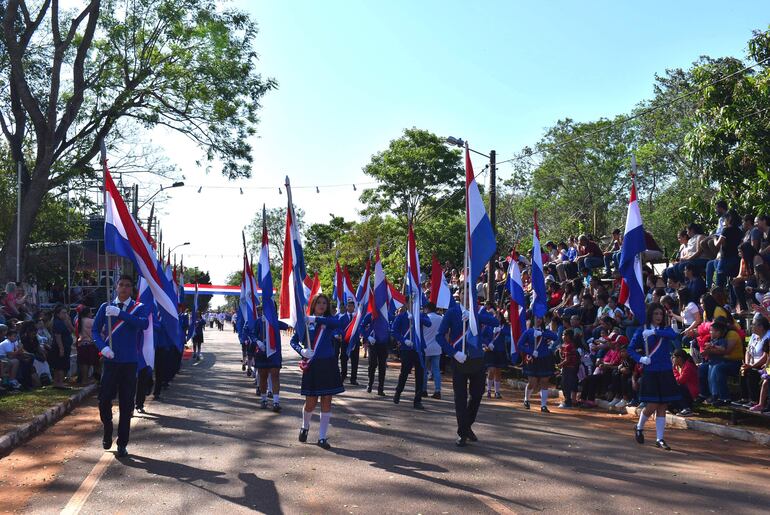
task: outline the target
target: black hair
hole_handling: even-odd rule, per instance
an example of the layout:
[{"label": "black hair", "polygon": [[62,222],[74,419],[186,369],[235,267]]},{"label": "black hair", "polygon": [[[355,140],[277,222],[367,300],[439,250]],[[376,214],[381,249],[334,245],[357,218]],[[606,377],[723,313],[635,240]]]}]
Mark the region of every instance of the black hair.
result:
[{"label": "black hair", "polygon": [[425,304],[425,308],[430,312],[435,312],[436,308],[436,305],[432,302],[428,302]]},{"label": "black hair", "polygon": [[680,305],[683,310],[691,300],[691,294],[689,288],[683,287],[679,289],[678,288],[677,293],[679,300]]},{"label": "black hair", "polygon": [[117,282],[119,283],[121,281],[125,280],[130,282],[133,287],[134,285],[134,280],[132,276],[131,275],[123,274],[121,275],[120,275]]},{"label": "black hair", "polygon": [[697,223],[693,222],[694,223],[690,223],[687,227],[688,230],[692,230],[694,234],[703,234],[703,229],[701,225]]},{"label": "black hair", "polygon": [[724,200],[720,200],[716,202],[716,207],[719,208],[726,210],[728,209],[728,205],[726,201]]},{"label": "black hair", "polygon": [[766,332],[767,331],[770,330],[770,321],[763,317],[761,317],[754,320],[754,324],[758,324],[762,326]]},{"label": "black hair", "polygon": [[664,326],[668,325],[666,318],[666,311],[660,303],[650,303],[647,308],[646,314],[646,318],[645,322],[647,326],[652,325],[652,319],[653,315],[656,310],[660,310],[663,314],[663,321],[661,325]]},{"label": "black hair", "polygon": [[712,322],[711,326],[710,326],[712,330],[716,330],[720,333],[722,337],[725,337],[728,331],[728,325],[726,321],[723,317],[719,317]]},{"label": "black hair", "polygon": [[691,355],[684,350],[682,349],[678,349],[673,352],[673,356],[681,359],[685,362],[689,361],[693,363],[694,363],[694,361]]},{"label": "black hair", "polygon": [[717,302],[716,301],[711,294],[707,293],[701,296],[700,300],[703,305],[704,313],[706,320],[713,320],[715,310],[717,306]]}]

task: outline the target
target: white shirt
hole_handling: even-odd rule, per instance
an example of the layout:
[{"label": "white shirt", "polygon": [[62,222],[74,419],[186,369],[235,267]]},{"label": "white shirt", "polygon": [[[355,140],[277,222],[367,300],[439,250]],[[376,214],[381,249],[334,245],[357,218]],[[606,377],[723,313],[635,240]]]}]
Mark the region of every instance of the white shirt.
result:
[{"label": "white shirt", "polygon": [[700,312],[698,305],[693,302],[689,302],[682,311],[681,315],[684,320],[685,327],[688,327],[694,323],[696,319],[696,315]]},{"label": "white shirt", "polygon": [[0,344],[0,358],[4,358],[10,353],[16,351],[17,346],[17,342],[13,342],[6,338]]},{"label": "white shirt", "polygon": [[425,341],[425,356],[433,356],[440,355],[442,351],[440,346],[437,342],[436,337],[443,317],[435,313],[428,313],[427,315],[432,324],[430,327],[423,327],[423,337]]},{"label": "white shirt", "polygon": [[749,364],[754,364],[761,358],[764,353],[763,348],[766,342],[770,337],[770,332],[768,332],[761,338],[755,334],[752,334],[750,340],[748,344],[749,356],[750,360]]},{"label": "white shirt", "polygon": [[[121,310],[124,311],[126,310],[131,301],[131,299],[129,296],[126,300],[122,301],[123,306],[122,306]],[[116,297],[112,303],[116,306],[122,302]]]}]

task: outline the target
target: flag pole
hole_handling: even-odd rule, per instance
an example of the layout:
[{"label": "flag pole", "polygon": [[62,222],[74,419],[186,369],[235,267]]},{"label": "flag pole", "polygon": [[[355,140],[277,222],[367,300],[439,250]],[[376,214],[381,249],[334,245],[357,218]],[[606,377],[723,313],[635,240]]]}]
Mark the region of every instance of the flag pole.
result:
[{"label": "flag pole", "polygon": [[[635,189],[635,184],[637,172],[637,164],[635,154],[631,154],[631,171],[632,189]],[[649,357],[649,344],[647,338],[643,338],[645,346],[645,355]],[[639,260],[639,255],[637,254],[635,258],[637,260]]]},{"label": "flag pole", "polygon": [[[106,222],[107,208],[106,200],[107,194],[106,187],[107,165],[106,146],[103,138],[100,141],[100,152],[103,169],[103,181],[104,195],[103,199],[104,209],[104,217]],[[105,281],[107,300],[107,306],[111,305],[111,296],[109,260],[109,256],[106,247],[106,238],[105,240],[104,250],[105,254]],[[108,344],[111,351],[113,347],[112,332],[112,317],[107,315],[108,335]]]}]

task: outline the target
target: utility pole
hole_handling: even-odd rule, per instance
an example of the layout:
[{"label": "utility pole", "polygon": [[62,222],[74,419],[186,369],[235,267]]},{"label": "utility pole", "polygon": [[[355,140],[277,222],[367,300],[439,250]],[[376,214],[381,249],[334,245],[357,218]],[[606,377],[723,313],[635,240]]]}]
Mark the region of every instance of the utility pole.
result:
[{"label": "utility pole", "polygon": [[[489,155],[490,163],[490,190],[489,194],[490,204],[490,221],[496,238],[497,235],[496,226],[496,150],[491,150]],[[495,302],[495,288],[496,288],[495,273],[496,265],[495,254],[490,259],[488,266],[489,270],[487,280],[487,300]]]}]

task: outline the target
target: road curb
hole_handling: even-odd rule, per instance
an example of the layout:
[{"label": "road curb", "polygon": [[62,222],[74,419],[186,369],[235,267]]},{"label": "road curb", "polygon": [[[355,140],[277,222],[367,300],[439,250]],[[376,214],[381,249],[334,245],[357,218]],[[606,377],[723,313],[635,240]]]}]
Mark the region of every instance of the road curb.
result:
[{"label": "road curb", "polygon": [[87,397],[94,393],[97,388],[96,383],[83,388],[66,400],[57,405],[50,408],[43,413],[37,416],[31,421],[1,436],[0,437],[0,456],[5,456],[22,443],[43,431],[44,429],[58,421],[71,411]]},{"label": "road curb", "polygon": [[[726,438],[730,438],[751,443],[756,443],[761,445],[770,447],[770,434],[750,430],[736,427],[723,425],[671,414],[667,414],[666,417],[667,426],[679,429],[692,430],[707,433]],[[523,390],[527,383],[523,381],[508,378],[507,383],[515,390]],[[627,407],[623,409],[627,415],[638,416],[638,407]],[[558,398],[562,395],[560,390],[551,388],[549,391],[549,398]],[[596,400],[597,406],[606,410],[609,410],[609,402],[604,400]],[[619,414],[623,412],[614,411]]]}]

